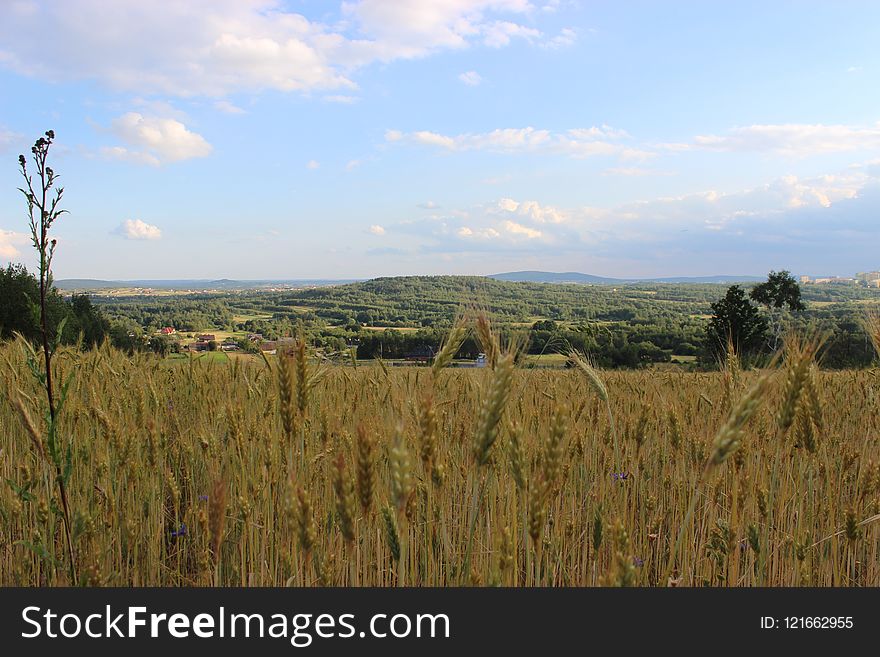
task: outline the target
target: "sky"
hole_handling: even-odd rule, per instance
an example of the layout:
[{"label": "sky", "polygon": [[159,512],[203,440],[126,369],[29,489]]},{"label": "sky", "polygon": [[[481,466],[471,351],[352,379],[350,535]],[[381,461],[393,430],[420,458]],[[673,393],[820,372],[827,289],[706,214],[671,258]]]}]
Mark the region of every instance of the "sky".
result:
[{"label": "sky", "polygon": [[46,129],[56,132],[49,162],[61,176],[67,213],[56,222],[55,278],[144,279],[178,278],[239,279],[354,278],[423,274],[485,274],[523,270],[572,271],[618,277],[757,275],[785,268],[797,274],[846,276],[880,267],[880,3],[869,1],[684,2],[580,0],[189,0],[183,3],[124,0],[0,0],[0,262],[34,264],[17,160]]}]

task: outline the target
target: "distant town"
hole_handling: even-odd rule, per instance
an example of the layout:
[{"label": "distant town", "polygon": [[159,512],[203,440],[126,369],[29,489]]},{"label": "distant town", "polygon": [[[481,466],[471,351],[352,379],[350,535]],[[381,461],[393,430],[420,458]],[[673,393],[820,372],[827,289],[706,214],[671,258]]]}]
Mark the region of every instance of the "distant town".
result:
[{"label": "distant town", "polygon": [[880,288],[880,271],[872,271],[857,273],[853,278],[832,276],[833,277],[820,277],[800,276],[799,280],[801,284],[830,284],[853,285],[860,285],[866,287],[873,287]]}]

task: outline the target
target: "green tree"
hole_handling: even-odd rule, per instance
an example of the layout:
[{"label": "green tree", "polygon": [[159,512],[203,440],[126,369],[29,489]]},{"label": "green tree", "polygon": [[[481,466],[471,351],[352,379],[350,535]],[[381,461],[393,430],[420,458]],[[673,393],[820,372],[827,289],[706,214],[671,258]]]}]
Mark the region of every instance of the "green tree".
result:
[{"label": "green tree", "polygon": [[778,272],[773,271],[769,273],[768,280],[754,287],[750,293],[751,299],[768,308],[781,308],[786,307],[793,312],[803,311],[807,308],[801,299],[801,288],[789,271],[783,270]]},{"label": "green tree", "polygon": [[101,344],[109,332],[109,322],[95,306],[87,295],[73,295],[70,301],[73,327],[77,334],[82,334],[84,346],[89,348]]},{"label": "green tree", "polygon": [[[34,344],[41,343],[40,296],[40,284],[34,275],[30,274],[24,266],[11,264],[0,270],[0,339],[11,339],[16,332]],[[52,287],[46,291],[45,303],[46,323],[49,336],[56,336],[61,344],[74,344],[82,333],[84,347],[90,347],[100,344],[109,332],[109,322],[86,295],[74,295],[69,301],[61,296],[56,288]]]},{"label": "green tree", "polygon": [[724,353],[730,340],[736,353],[742,357],[747,357],[757,354],[764,348],[768,338],[768,322],[756,306],[750,302],[742,288],[736,284],[727,289],[725,297],[711,304],[712,317],[707,327],[707,349],[710,355],[715,358]]},{"label": "green tree", "polygon": [[16,265],[10,264],[4,269],[0,269],[0,339],[11,339],[15,333],[19,333],[29,340],[35,342],[39,333],[39,320],[37,312],[37,301],[39,297],[39,284],[23,265]]},{"label": "green tree", "polygon": [[149,339],[148,345],[151,351],[162,357],[166,357],[171,350],[171,343],[167,336],[161,335],[154,336]]}]

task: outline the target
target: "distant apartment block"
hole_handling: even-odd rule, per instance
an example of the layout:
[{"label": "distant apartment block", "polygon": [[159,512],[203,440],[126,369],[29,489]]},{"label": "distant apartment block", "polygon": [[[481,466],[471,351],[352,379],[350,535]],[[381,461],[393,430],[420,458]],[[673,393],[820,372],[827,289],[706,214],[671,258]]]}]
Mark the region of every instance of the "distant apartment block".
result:
[{"label": "distant apartment block", "polygon": [[826,284],[849,285],[854,285],[860,282],[857,278],[832,276],[828,277],[822,277],[812,278],[808,276],[799,276],[800,283],[805,284]]}]

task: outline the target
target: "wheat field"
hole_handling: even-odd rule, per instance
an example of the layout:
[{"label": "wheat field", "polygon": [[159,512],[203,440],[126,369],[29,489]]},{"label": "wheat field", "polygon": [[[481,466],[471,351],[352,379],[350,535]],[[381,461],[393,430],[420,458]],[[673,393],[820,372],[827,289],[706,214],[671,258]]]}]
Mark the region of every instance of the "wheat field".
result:
[{"label": "wheat field", "polygon": [[74,567],[69,568],[52,467],[46,465],[42,391],[28,367],[28,347],[20,340],[0,347],[0,480],[0,585],[188,586],[880,586],[880,370],[822,372],[806,347],[765,371],[741,371],[734,361],[719,372],[595,371],[584,360],[568,370],[520,369],[502,349],[489,352],[490,368],[444,369],[443,351],[434,367],[394,368],[379,364],[320,365],[301,344],[290,355],[226,363],[173,362],[145,354],[126,355],[107,346],[92,351],[60,350],[53,361],[57,382],[71,376],[57,438],[70,453],[69,496]]}]

